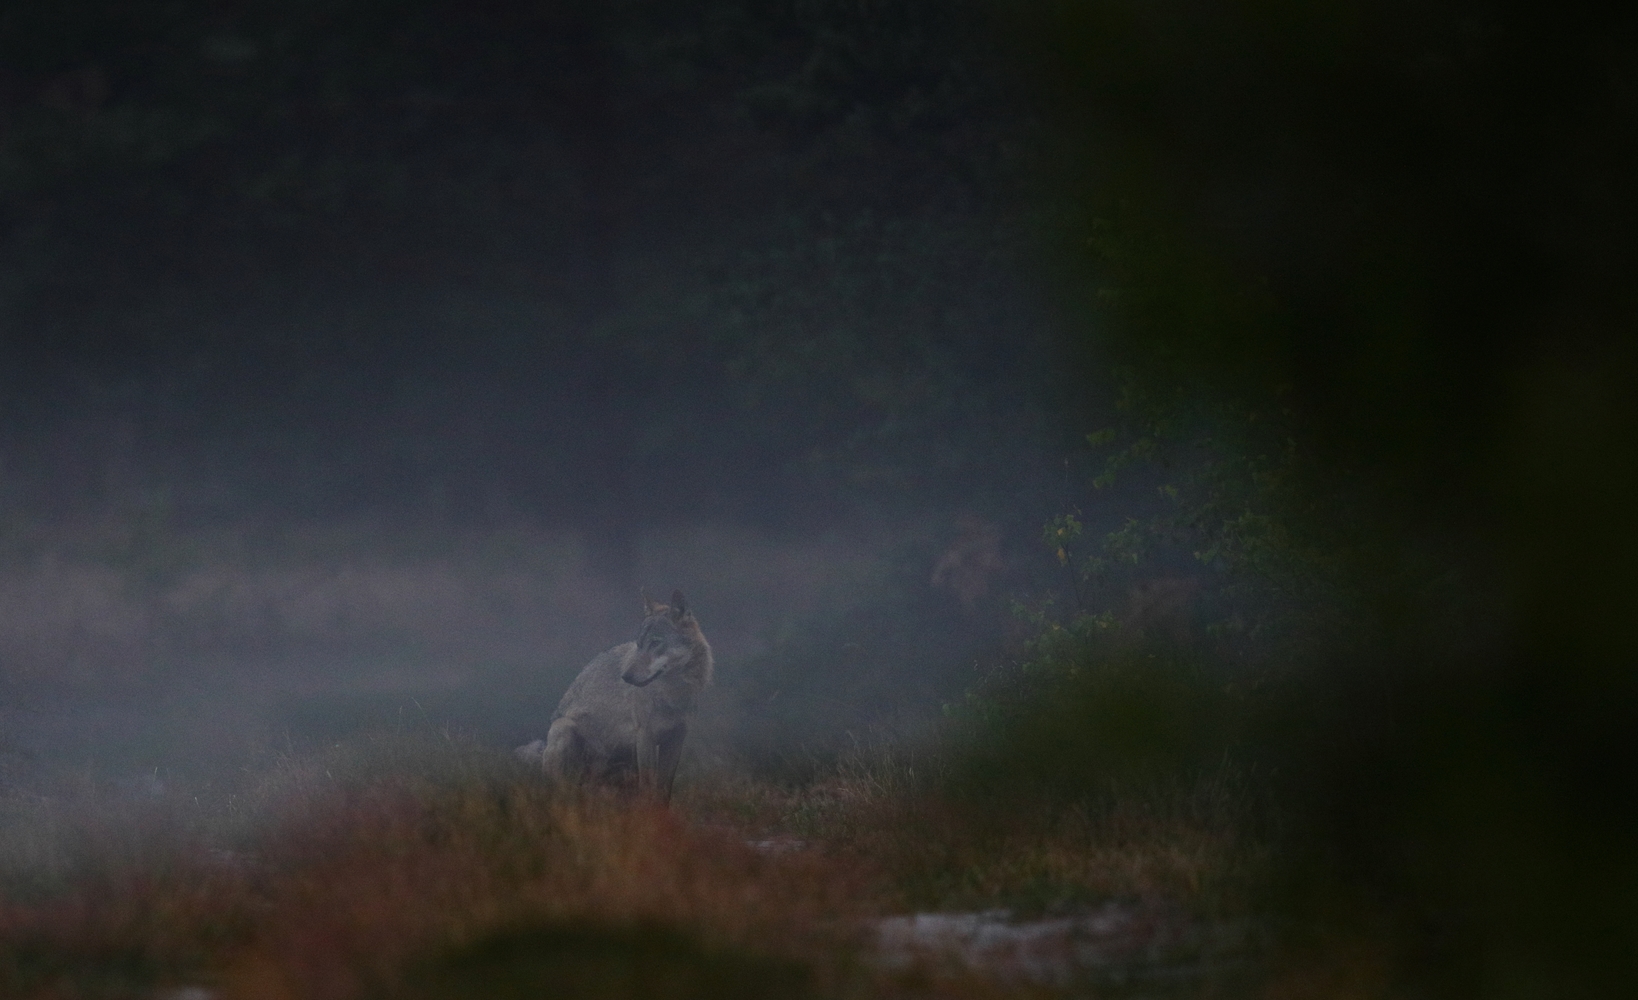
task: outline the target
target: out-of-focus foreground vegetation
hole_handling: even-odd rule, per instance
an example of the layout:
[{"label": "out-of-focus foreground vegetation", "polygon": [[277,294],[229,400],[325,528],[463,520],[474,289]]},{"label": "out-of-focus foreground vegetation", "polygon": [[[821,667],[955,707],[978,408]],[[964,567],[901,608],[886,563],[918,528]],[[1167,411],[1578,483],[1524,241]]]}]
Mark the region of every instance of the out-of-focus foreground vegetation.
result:
[{"label": "out-of-focus foreground vegetation", "polygon": [[[1173,506],[1093,545],[1063,547],[1067,570],[1095,583],[1168,548],[1224,588],[1200,606],[1202,634],[1179,649],[1128,648],[1098,659],[1088,641],[1043,636],[1036,667],[1063,676],[1080,703],[1054,682],[1055,734],[1015,719],[1012,730],[1055,777],[1098,778],[1070,749],[1107,749],[1117,771],[1137,746],[1162,764],[1230,747],[1266,768],[1298,826],[1285,902],[1311,924],[1368,928],[1389,945],[1394,989],[1463,996],[1603,996],[1632,988],[1622,953],[1636,926],[1623,901],[1632,895],[1634,662],[1633,509],[1638,423],[1633,189],[1633,53],[1631,14],[1504,4],[1112,4],[1061,5],[1027,18],[1064,151],[1055,161],[1077,220],[1065,257],[1068,284],[1109,326],[1087,355],[1128,370],[1120,421],[1090,428],[1116,479],[1146,467]],[[1099,624],[1079,616],[1062,627],[1096,637]]]}]

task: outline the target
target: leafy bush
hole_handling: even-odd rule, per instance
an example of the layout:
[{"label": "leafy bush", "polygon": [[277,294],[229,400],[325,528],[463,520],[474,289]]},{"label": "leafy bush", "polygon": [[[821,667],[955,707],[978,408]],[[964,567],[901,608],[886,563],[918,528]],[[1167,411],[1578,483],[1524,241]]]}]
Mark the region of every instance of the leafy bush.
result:
[{"label": "leafy bush", "polygon": [[1022,794],[1044,792],[1071,798],[1189,782],[1217,769],[1240,751],[1249,707],[1244,685],[1188,648],[1162,643],[1121,643],[1118,623],[1108,614],[1079,616],[1065,625],[1051,623],[1029,643],[1021,659],[996,671],[949,713],[977,732],[963,775],[973,788]]}]

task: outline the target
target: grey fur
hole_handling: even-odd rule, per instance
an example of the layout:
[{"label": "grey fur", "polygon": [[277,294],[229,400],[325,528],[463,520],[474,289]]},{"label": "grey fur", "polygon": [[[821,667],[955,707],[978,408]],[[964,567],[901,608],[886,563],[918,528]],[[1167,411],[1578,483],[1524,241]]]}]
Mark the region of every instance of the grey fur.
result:
[{"label": "grey fur", "polygon": [[712,652],[680,591],[674,593],[669,607],[645,599],[646,616],[637,640],[619,645],[595,657],[573,681],[559,703],[544,742],[537,740],[517,750],[519,757],[540,763],[548,775],[563,782],[632,787],[668,803],[687,730],[698,696],[713,680]]}]

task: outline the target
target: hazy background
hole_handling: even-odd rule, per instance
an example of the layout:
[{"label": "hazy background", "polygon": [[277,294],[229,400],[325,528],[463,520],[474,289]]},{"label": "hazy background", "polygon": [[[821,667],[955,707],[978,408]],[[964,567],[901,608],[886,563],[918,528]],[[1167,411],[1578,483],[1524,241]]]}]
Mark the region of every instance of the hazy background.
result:
[{"label": "hazy background", "polygon": [[720,687],[706,708],[720,744],[794,761],[873,728],[913,728],[963,691],[1008,635],[1007,600],[1051,578],[1040,526],[1084,493],[1077,424],[1089,391],[1062,372],[1045,247],[1055,219],[1038,175],[1040,119],[976,4],[177,3],[9,4],[0,21],[0,731],[14,763],[47,755],[110,773],[206,777],[264,756],[380,726],[448,727],[503,746],[541,735],[562,688],[589,656],[630,636],[642,587],[687,593],[718,653]]}]

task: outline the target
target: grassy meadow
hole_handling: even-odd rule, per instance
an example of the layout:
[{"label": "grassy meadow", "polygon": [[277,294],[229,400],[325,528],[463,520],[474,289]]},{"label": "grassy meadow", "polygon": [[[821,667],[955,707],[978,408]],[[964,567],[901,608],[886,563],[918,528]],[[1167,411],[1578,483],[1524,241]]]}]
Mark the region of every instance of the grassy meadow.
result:
[{"label": "grassy meadow", "polygon": [[48,795],[13,792],[5,801],[0,948],[0,993],[17,998],[172,997],[266,998],[620,996],[757,997],[1132,995],[1306,995],[1272,973],[1278,963],[1263,931],[1242,932],[1233,954],[1179,965],[1179,975],[1122,980],[1118,973],[1055,986],[928,956],[889,964],[878,955],[873,921],[893,914],[1006,908],[1018,919],[1078,913],[1110,900],[1173,922],[1258,927],[1271,843],[1254,836],[1223,775],[1175,792],[1066,807],[980,801],[951,792],[940,750],[882,746],[849,754],[801,783],[778,783],[695,762],[671,807],[558,790],[500,752],[448,735],[396,735],[357,739],[311,756],[284,758],[233,794],[205,802],[175,788],[139,802],[68,782]]},{"label": "grassy meadow", "polygon": [[[513,717],[537,726],[570,674],[537,676],[542,658],[571,665],[631,624],[586,625],[583,554],[540,538],[445,538],[387,546],[370,537],[197,538],[160,532],[113,551],[18,541],[7,586],[56,613],[0,615],[0,640],[31,663],[49,646],[101,678],[125,664],[131,701],[148,716],[64,715],[82,729],[36,726],[0,748],[0,997],[119,998],[742,997],[1326,996],[1373,982],[1380,960],[1356,921],[1305,923],[1293,936],[1282,888],[1294,839],[1266,775],[1233,734],[1249,710],[1185,655],[1156,661],[1149,639],[1107,641],[1108,620],[1087,618],[1073,648],[1050,626],[1007,655],[936,723],[857,729],[843,698],[888,705],[867,683],[902,687],[949,651],[919,634],[963,635],[927,607],[892,601],[929,553],[828,539],[779,562],[749,539],[681,538],[655,548],[655,577],[677,561],[710,578],[699,591],[725,610],[701,616],[719,651],[719,685],[698,721],[671,806],[555,788],[508,752]],[[193,663],[176,687],[215,691],[168,707],[141,678]],[[888,927],[919,928],[917,914],[967,937],[890,944]],[[469,692],[492,685],[502,693],[466,711],[491,722],[487,731],[452,724]],[[267,664],[208,679],[212,661],[240,662],[249,648],[269,651]],[[802,724],[846,734],[840,743],[804,747]],[[269,689],[231,714],[250,677]],[[949,601],[970,628],[979,613]]]}]

